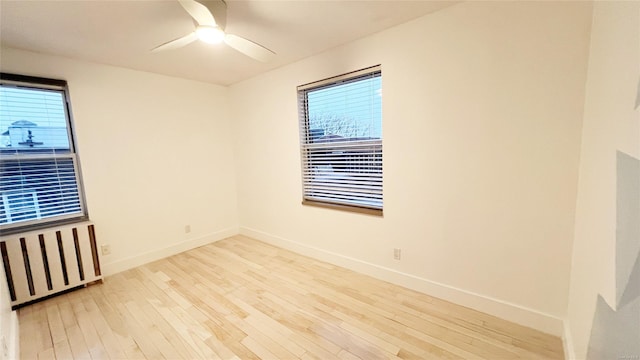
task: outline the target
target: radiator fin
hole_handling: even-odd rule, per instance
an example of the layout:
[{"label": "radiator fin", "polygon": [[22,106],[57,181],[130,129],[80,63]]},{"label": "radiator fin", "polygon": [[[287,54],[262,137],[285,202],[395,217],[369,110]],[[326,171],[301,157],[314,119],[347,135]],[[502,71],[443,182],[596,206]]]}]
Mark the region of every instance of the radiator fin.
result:
[{"label": "radiator fin", "polygon": [[94,268],[94,274],[96,277],[101,275],[100,265],[98,252],[97,245],[95,237],[95,230],[93,225],[89,225],[87,228],[90,241]]},{"label": "radiator fin", "polygon": [[80,281],[84,281],[84,269],[82,261],[82,257],[80,247],[78,236],[77,228],[72,228],[72,232],[74,241],[76,258],[78,267]]},{"label": "radiator fin", "polygon": [[60,231],[56,231],[56,233],[57,245],[60,258],[60,262],[61,270],[64,281],[64,285],[69,285],[69,280],[67,268],[66,263],[66,259],[64,249],[64,245],[62,241],[62,236]]},{"label": "radiator fin", "polygon": [[30,295],[36,294],[33,286],[33,282],[30,265],[28,253],[26,247],[26,242],[24,238],[20,238],[20,245],[23,261],[24,269],[27,281],[27,285]]},{"label": "radiator fin", "polygon": [[11,301],[16,301],[16,296],[10,264],[6,244],[6,242],[2,241],[0,243],[0,251],[2,255],[4,268],[5,268],[5,273],[7,280],[7,282],[9,289]]},{"label": "radiator fin", "polygon": [[46,246],[45,244],[44,237],[42,234],[38,234],[41,252],[44,268],[48,291],[53,289],[50,271],[50,267],[46,250]]}]

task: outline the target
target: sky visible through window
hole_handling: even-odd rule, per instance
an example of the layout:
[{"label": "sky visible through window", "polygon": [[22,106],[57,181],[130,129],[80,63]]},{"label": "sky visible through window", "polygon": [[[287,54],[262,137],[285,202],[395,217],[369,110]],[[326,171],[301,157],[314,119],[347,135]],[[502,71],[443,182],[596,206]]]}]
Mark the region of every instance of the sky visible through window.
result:
[{"label": "sky visible through window", "polygon": [[0,91],[0,147],[15,147],[17,141],[25,142],[30,130],[34,141],[43,143],[42,147],[69,147],[66,127],[67,123],[65,112],[65,103],[62,92],[53,90],[29,89],[1,86]]},{"label": "sky visible through window", "polygon": [[311,91],[308,94],[309,129],[313,131],[322,130],[324,136],[339,136],[345,138],[365,138],[382,139],[381,102],[381,77],[374,77]]}]

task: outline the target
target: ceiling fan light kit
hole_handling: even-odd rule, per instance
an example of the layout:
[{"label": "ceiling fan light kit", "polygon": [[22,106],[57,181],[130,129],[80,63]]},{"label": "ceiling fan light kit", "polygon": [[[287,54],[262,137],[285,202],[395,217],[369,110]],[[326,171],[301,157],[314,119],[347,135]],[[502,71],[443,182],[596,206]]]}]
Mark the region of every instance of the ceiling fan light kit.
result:
[{"label": "ceiling fan light kit", "polygon": [[[223,42],[232,48],[258,61],[266,62],[270,60],[275,56],[274,52],[261,45],[237,35],[227,34],[219,27],[215,20],[214,16],[208,8],[202,4],[194,0],[178,0],[181,5],[194,20],[197,24],[195,31],[181,37],[160,45],[151,50],[153,52],[180,48],[198,40],[211,44],[214,44]],[[217,14],[226,20],[226,3],[222,0],[220,0],[223,5],[224,14]]]},{"label": "ceiling fan light kit", "polygon": [[198,39],[206,43],[212,44],[216,44],[220,43],[224,40],[225,34],[221,29],[217,27],[205,26],[199,26],[196,30],[196,34],[198,37]]}]

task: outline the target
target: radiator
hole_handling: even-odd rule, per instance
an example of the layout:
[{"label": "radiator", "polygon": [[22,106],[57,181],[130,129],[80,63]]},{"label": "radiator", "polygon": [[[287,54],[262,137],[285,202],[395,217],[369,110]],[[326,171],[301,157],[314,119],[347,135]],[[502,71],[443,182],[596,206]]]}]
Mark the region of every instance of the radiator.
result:
[{"label": "radiator", "polygon": [[90,222],[83,222],[70,225],[0,237],[0,250],[7,278],[12,308],[71,289],[85,285],[102,279],[100,268],[98,251],[95,236],[94,225]]}]

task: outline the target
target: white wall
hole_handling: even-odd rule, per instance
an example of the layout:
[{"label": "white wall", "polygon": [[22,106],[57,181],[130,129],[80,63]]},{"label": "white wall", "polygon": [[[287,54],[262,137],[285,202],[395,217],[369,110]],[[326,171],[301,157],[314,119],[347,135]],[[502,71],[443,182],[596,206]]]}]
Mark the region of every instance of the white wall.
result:
[{"label": "white wall", "polygon": [[636,158],[640,157],[640,109],[634,109],[639,90],[640,72],[640,2],[595,2],[594,8],[583,131],[573,253],[570,295],[568,311],[569,321],[568,338],[573,340],[576,359],[583,359],[586,355],[598,294],[602,295],[612,309],[616,309],[616,161],[616,151],[622,151]]},{"label": "white wall", "polygon": [[[115,272],[192,247],[237,233],[236,182],[229,113],[228,90],[224,87],[120,68],[11,49],[3,48],[0,59],[1,71],[68,80],[75,126],[89,213],[95,223],[98,242],[111,244],[112,254],[102,258],[103,268],[107,274]],[[192,231],[186,235],[184,225],[190,225]]]},{"label": "white wall", "polygon": [[[232,86],[231,99],[235,122],[240,224],[243,233],[411,287],[557,334],[561,333],[561,320],[566,314],[583,104],[591,13],[591,3],[466,2]],[[382,64],[384,163],[384,217],[375,217],[301,205],[301,191],[296,86],[376,64]],[[403,260],[394,262],[392,248],[402,248]]]}]

